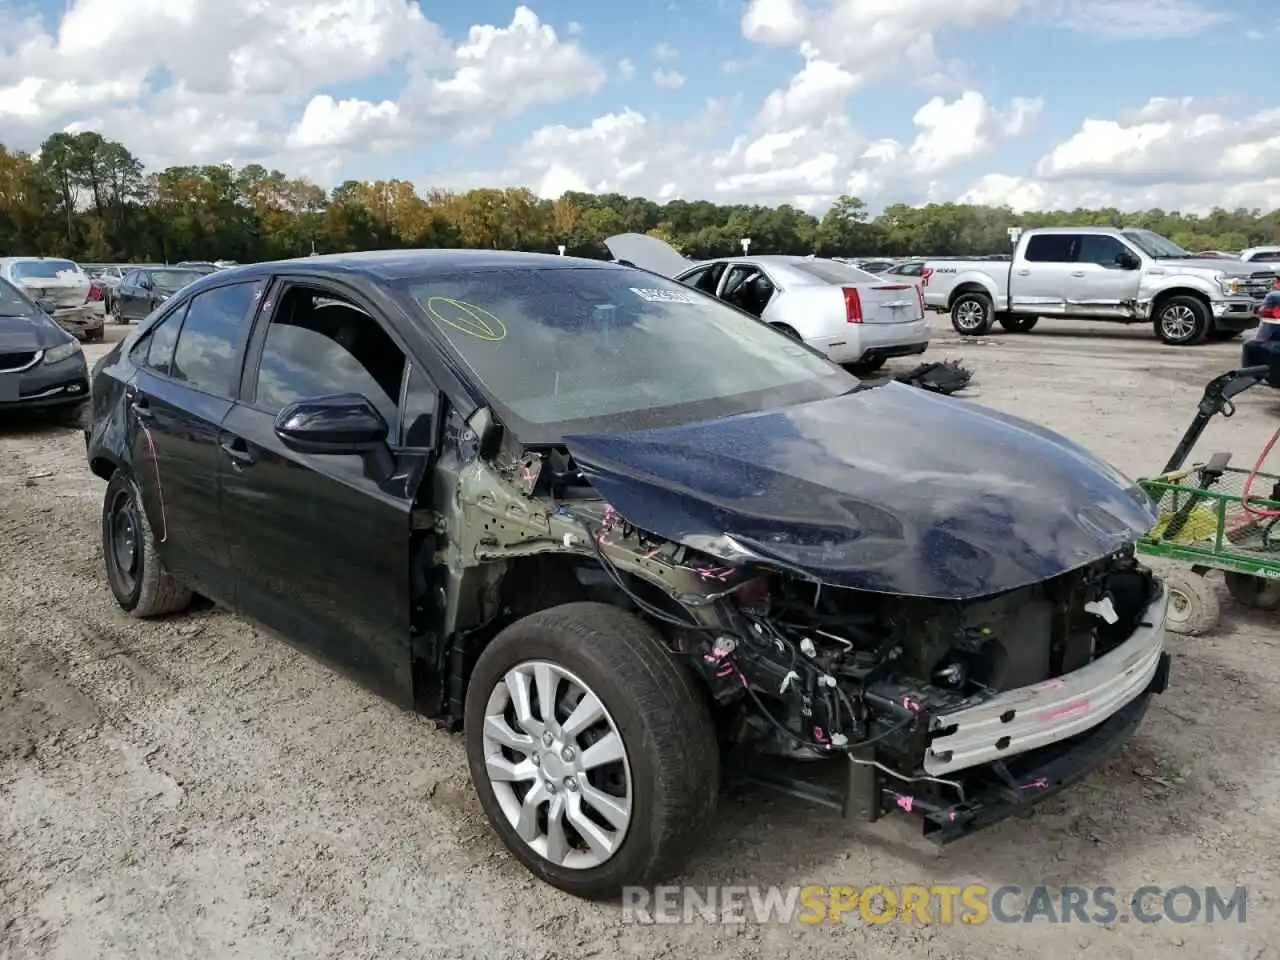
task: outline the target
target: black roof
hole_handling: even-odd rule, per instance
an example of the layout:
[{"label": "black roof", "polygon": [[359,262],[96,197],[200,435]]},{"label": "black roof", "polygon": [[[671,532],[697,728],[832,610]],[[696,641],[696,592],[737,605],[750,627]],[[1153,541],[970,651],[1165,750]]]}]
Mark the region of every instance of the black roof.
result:
[{"label": "black roof", "polygon": [[604,261],[550,254],[478,249],[409,249],[368,251],[320,255],[231,267],[217,274],[240,277],[281,272],[358,275],[389,281],[465,271],[528,269],[561,269],[576,268],[619,269],[615,264]]}]

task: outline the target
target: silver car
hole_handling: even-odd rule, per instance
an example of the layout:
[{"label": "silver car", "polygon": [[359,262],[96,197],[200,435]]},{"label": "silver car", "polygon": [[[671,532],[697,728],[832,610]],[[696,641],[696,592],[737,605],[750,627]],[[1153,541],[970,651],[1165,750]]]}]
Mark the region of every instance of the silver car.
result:
[{"label": "silver car", "polygon": [[93,281],[79,264],[69,259],[52,257],[0,257],[0,276],[16,286],[37,303],[62,327],[82,340],[98,340],[103,337],[105,313],[103,289]]},{"label": "silver car", "polygon": [[645,234],[624,234],[604,241],[615,259],[679,281],[728,302],[826,354],[833,361],[850,366],[857,373],[873,372],[891,358],[925,353],[931,336],[921,290],[913,282],[887,281],[848,264],[825,258],[781,255],[729,257],[693,263],[663,241]]}]

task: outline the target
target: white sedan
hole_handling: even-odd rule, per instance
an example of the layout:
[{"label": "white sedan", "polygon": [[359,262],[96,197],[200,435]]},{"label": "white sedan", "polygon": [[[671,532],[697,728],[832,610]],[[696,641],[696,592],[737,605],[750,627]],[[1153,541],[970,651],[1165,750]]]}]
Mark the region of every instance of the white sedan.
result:
[{"label": "white sedan", "polygon": [[662,240],[645,234],[624,234],[604,241],[615,259],[679,281],[728,302],[826,354],[833,361],[850,366],[856,374],[873,372],[891,358],[924,354],[931,337],[921,289],[908,278],[886,280],[842,262],[824,258],[783,255],[730,257],[692,262]]}]

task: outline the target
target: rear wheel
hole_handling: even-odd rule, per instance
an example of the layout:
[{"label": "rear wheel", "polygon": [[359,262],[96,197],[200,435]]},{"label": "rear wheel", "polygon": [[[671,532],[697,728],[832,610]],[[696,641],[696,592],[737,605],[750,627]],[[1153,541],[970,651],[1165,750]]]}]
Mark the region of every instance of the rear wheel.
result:
[{"label": "rear wheel", "polygon": [[626,886],[649,886],[667,879],[679,869],[712,814],[719,789],[719,750],[710,712],[688,669],[678,662],[652,627],[615,606],[578,602],[539,611],[507,627],[483,651],[470,678],[465,705],[465,738],[470,772],[482,806],[503,843],[535,876],[572,895],[593,899],[616,898]]},{"label": "rear wheel", "polygon": [[1034,328],[1038,322],[1038,317],[1017,316],[1005,314],[999,317],[998,321],[1002,328],[1011,333],[1017,333],[1028,332]]},{"label": "rear wheel", "polygon": [[1228,570],[1225,574],[1226,585],[1232,597],[1237,601],[1255,609],[1266,610],[1273,610],[1280,606],[1280,581]]},{"label": "rear wheel", "polygon": [[950,312],[953,328],[962,336],[982,336],[990,331],[994,323],[993,304],[991,298],[984,293],[974,291],[960,294],[953,303]]},{"label": "rear wheel", "polygon": [[1193,296],[1179,295],[1162,302],[1156,309],[1153,324],[1155,334],[1164,344],[1180,346],[1196,345],[1205,340],[1211,328],[1212,322],[1208,307],[1204,302]]},{"label": "rear wheel", "polygon": [[192,592],[173,578],[164,568],[156,549],[156,540],[145,513],[137,486],[125,472],[117,471],[108,484],[104,499],[102,518],[102,544],[109,587],[120,607],[135,618],[148,618],[177,612],[186,608],[193,598]]}]

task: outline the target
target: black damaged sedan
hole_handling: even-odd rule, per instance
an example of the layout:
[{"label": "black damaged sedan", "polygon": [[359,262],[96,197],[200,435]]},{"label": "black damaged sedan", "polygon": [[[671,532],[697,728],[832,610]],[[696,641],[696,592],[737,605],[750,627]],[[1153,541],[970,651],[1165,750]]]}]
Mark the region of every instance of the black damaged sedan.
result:
[{"label": "black damaged sedan", "polygon": [[80,344],[73,336],[57,324],[44,309],[9,282],[0,278],[0,413],[32,410],[47,411],[65,422],[78,425],[81,412],[88,398],[88,370]]},{"label": "black damaged sedan", "polygon": [[246,266],[185,286],[95,366],[88,463],[105,484],[101,530],[107,582],[121,608],[139,618],[180,612],[198,592],[275,632],[395,702],[462,733],[477,795],[503,844],[537,876],[577,896],[606,897],[672,877],[706,831],[725,774],[748,777],[867,822],[887,813],[914,817],[928,836],[945,843],[1030,807],[1098,767],[1129,738],[1167,682],[1166,587],[1134,558],[1133,544],[1157,519],[1138,487],[1074,443],[1025,421],[898,383],[866,383],[716,297],[625,265],[534,254],[460,250],[376,252]]}]

